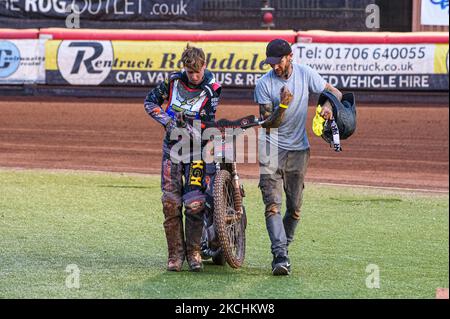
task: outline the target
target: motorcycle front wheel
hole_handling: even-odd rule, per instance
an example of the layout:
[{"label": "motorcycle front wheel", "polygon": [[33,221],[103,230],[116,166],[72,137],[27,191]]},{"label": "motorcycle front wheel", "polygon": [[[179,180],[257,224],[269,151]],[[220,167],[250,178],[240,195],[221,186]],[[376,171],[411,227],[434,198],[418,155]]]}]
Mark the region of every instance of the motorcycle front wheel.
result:
[{"label": "motorcycle front wheel", "polygon": [[246,217],[244,209],[236,210],[235,201],[235,192],[240,192],[240,189],[237,189],[233,186],[231,174],[226,170],[220,170],[216,176],[214,184],[214,224],[225,259],[232,268],[238,268],[242,266],[245,256],[245,248],[246,244],[245,239]]}]

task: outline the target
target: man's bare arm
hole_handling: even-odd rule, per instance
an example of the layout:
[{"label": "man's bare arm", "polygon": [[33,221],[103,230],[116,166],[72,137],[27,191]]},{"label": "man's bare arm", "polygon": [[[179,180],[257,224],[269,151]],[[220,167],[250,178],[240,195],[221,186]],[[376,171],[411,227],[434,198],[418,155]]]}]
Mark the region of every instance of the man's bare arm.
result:
[{"label": "man's bare arm", "polygon": [[266,104],[259,104],[260,116],[261,119],[264,120],[265,120],[271,116],[273,112],[273,105],[270,103]]},{"label": "man's bare arm", "polygon": [[278,107],[273,111],[273,104],[260,104],[260,109],[261,119],[266,120],[266,122],[261,126],[264,128],[278,128],[281,124],[284,118],[284,114],[289,105],[293,98],[292,94],[289,90],[287,86],[283,86],[280,91],[280,103]]},{"label": "man's bare arm", "polygon": [[273,110],[273,106],[270,102],[270,104],[259,104],[260,110],[260,119],[267,121],[261,126],[264,128],[278,128],[281,124],[282,121],[284,117],[284,110],[281,106],[274,111]]},{"label": "man's bare arm", "polygon": [[335,96],[337,97],[339,101],[341,101],[343,96],[343,94],[337,89],[331,85],[332,84],[327,83],[325,89],[326,90],[330,92]]}]

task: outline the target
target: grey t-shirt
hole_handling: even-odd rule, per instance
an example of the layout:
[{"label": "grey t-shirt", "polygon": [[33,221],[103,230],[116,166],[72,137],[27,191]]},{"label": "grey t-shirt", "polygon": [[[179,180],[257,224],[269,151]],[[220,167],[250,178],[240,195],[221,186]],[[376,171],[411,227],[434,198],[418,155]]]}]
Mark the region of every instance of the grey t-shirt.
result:
[{"label": "grey t-shirt", "polygon": [[277,76],[273,70],[269,71],[257,81],[254,95],[256,104],[267,104],[271,103],[274,107],[274,111],[279,106],[280,100],[280,90],[286,84],[293,95],[293,99],[285,113],[284,118],[278,130],[278,134],[272,134],[273,128],[270,134],[264,134],[267,142],[282,149],[289,150],[304,150],[310,148],[306,130],[306,126],[309,92],[320,93],[325,89],[326,81],[317,72],[307,65],[303,65],[293,64],[293,72],[287,81]]}]

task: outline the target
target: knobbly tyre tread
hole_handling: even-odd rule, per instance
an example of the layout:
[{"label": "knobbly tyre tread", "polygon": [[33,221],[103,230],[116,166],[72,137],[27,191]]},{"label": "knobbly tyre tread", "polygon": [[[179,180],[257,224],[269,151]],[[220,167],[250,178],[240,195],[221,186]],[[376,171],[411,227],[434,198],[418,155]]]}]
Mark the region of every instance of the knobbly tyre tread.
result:
[{"label": "knobbly tyre tread", "polygon": [[[232,188],[231,181],[231,174],[225,170],[221,170],[216,174],[214,188],[214,224],[225,259],[232,268],[238,268],[242,266],[245,256],[245,226],[243,226],[241,221],[239,224],[242,228],[241,232],[242,236],[239,239],[239,256],[235,256],[227,235],[226,226],[227,205],[226,200],[226,188],[229,183]],[[240,219],[245,222],[245,220]]]}]

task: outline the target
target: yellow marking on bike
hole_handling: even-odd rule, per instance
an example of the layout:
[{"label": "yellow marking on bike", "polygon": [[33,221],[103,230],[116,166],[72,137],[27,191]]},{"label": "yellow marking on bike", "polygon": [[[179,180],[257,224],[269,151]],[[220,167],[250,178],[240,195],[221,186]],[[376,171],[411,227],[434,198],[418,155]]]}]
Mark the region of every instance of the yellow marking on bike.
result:
[{"label": "yellow marking on bike", "polygon": [[203,171],[204,167],[204,163],[201,159],[200,161],[194,161],[191,163],[190,176],[190,185],[201,186],[202,186]]}]

